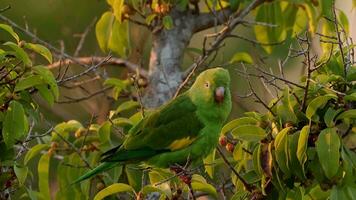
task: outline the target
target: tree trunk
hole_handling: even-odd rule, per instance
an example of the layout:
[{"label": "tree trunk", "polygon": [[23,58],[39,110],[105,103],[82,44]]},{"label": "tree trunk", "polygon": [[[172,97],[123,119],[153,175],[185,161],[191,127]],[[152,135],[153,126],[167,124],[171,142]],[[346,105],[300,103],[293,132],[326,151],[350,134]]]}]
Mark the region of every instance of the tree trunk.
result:
[{"label": "tree trunk", "polygon": [[145,92],[143,99],[143,103],[145,107],[152,108],[159,106],[171,98],[172,98],[177,88],[182,80],[181,64],[184,56],[184,51],[188,44],[193,34],[194,25],[193,16],[188,12],[180,12],[176,10],[173,10],[170,15],[172,17],[174,25],[170,30],[162,28],[157,31],[153,31],[152,44],[149,67],[149,84]]}]

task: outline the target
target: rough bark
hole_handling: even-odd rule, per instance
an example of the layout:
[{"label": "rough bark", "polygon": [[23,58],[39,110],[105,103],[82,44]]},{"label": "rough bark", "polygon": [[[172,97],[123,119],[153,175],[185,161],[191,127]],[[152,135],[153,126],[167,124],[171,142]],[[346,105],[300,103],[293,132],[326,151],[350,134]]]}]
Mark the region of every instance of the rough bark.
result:
[{"label": "rough bark", "polygon": [[231,12],[227,10],[213,14],[206,14],[196,15],[189,11],[182,12],[177,10],[172,10],[170,14],[173,20],[174,25],[172,29],[168,30],[163,28],[158,31],[153,31],[152,36],[152,46],[150,58],[148,78],[149,84],[145,92],[143,99],[143,103],[145,107],[150,108],[158,107],[159,106],[168,100],[173,97],[177,88],[182,81],[182,72],[180,67],[184,56],[184,51],[188,44],[194,33],[202,30],[222,23],[227,20],[226,16],[228,16]]},{"label": "rough bark", "polygon": [[162,29],[153,33],[152,44],[149,67],[149,85],[143,98],[144,107],[156,107],[162,104],[172,97],[175,91],[182,79],[180,67],[184,52],[184,50],[188,45],[193,33],[194,22],[191,15],[186,12],[172,11],[171,15],[174,25],[172,29],[168,30],[162,28]]}]

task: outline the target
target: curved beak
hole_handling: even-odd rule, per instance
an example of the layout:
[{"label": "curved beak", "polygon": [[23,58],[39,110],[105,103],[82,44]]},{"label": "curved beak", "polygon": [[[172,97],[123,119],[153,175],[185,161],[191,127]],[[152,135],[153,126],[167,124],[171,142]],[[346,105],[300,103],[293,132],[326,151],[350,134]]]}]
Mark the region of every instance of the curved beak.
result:
[{"label": "curved beak", "polygon": [[224,99],[224,95],[225,89],[224,87],[219,87],[215,89],[215,101],[218,103],[222,103]]}]

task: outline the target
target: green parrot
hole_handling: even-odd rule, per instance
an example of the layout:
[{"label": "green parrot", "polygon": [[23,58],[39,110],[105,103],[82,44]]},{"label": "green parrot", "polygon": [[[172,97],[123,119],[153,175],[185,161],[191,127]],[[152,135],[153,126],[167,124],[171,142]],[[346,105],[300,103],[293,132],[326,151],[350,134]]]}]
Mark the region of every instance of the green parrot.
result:
[{"label": "green parrot", "polygon": [[124,141],[121,145],[102,154],[102,163],[98,166],[77,179],[74,184],[94,176],[97,174],[110,169],[116,166],[128,163],[142,162],[148,166],[162,168],[167,168],[176,165],[184,165],[188,159],[192,162],[200,161],[210,153],[216,147],[221,129],[231,110],[231,96],[229,87],[230,81],[229,72],[222,68],[213,68],[203,71],[197,78],[191,88],[177,97],[146,116],[136,125],[130,129]]}]

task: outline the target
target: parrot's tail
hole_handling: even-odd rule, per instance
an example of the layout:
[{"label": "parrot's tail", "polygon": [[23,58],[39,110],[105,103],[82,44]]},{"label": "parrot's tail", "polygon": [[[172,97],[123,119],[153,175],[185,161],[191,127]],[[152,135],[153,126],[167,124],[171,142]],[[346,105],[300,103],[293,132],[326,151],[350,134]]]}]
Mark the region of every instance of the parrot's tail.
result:
[{"label": "parrot's tail", "polygon": [[105,162],[101,164],[85,174],[81,176],[72,183],[72,185],[75,184],[80,183],[80,182],[92,177],[98,174],[99,173],[106,171],[113,168],[114,167],[120,164],[119,162]]}]

